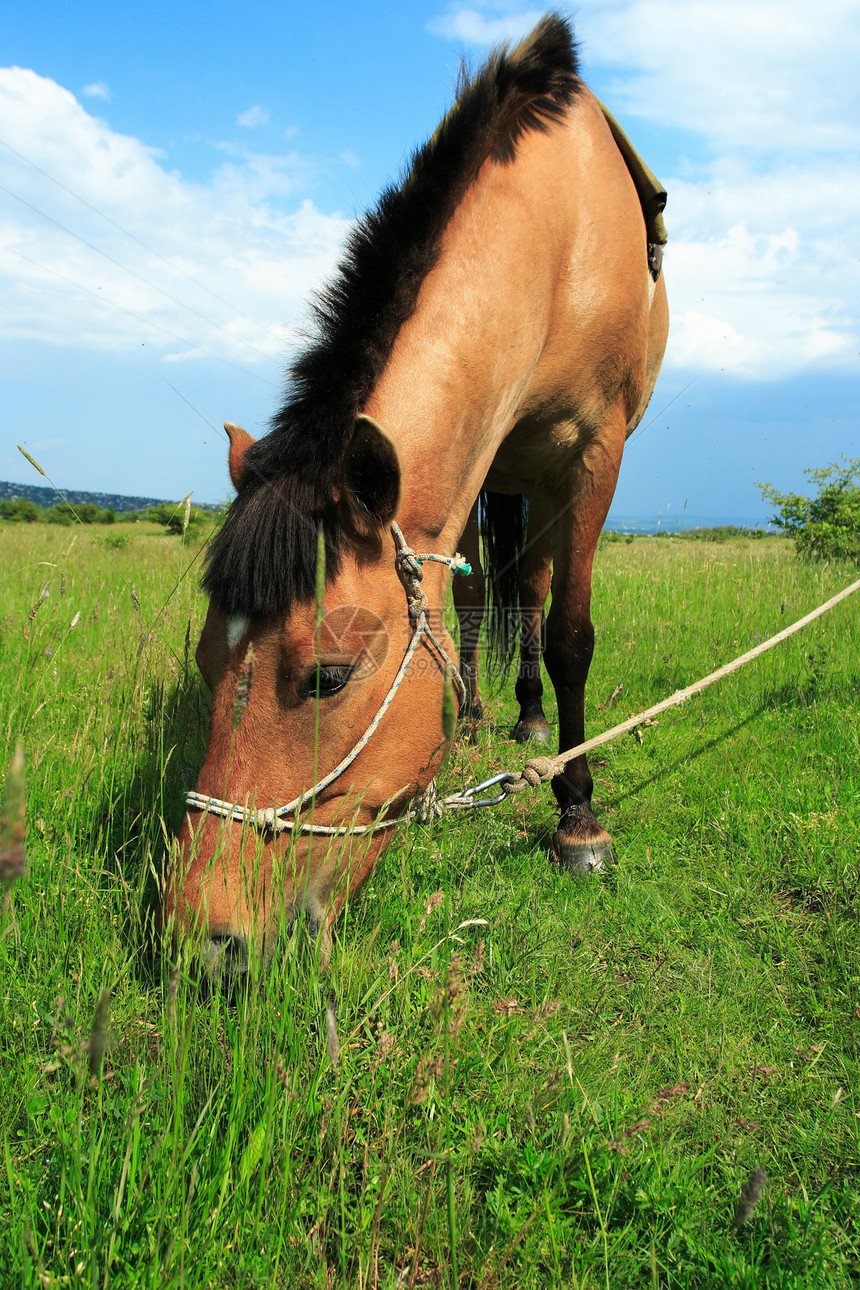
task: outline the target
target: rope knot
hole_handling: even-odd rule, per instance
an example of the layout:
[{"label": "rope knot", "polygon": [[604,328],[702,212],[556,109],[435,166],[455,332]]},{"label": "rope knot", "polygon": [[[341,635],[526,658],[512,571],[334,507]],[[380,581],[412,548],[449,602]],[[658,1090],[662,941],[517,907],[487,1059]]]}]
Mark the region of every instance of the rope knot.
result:
[{"label": "rope knot", "polygon": [[439,800],[435,778],[429,782],[423,791],[410,805],[407,812],[407,817],[423,824],[431,823],[442,818],[445,809],[443,803]]},{"label": "rope knot", "polygon": [[545,757],[535,757],[526,762],[521,772],[522,776],[531,787],[535,787],[552,779],[556,774],[560,773],[556,759]]},{"label": "rope knot", "polygon": [[402,576],[415,583],[419,583],[423,578],[423,568],[420,560],[412,548],[405,547],[397,552],[397,557],[400,567]]},{"label": "rope knot", "polygon": [[391,526],[396,548],[396,568],[406,594],[409,611],[414,621],[428,606],[428,601],[420,585],[423,577],[422,559],[406,542],[398,526],[394,524]]}]

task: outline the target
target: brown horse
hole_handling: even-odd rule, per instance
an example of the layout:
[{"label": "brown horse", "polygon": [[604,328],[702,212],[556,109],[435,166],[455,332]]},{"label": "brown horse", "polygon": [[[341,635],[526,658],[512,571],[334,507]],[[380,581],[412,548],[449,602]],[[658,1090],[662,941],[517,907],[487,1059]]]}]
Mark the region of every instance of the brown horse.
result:
[{"label": "brown horse", "polygon": [[[210,741],[165,888],[163,918],[177,928],[199,928],[209,958],[241,971],[250,939],[270,946],[278,919],[304,911],[327,945],[331,923],[391,835],[386,825],[433,778],[450,732],[442,717],[454,648],[440,619],[452,556],[460,545],[475,569],[454,585],[461,630],[461,713],[479,714],[476,653],[485,589],[477,558],[480,496],[489,578],[523,622],[517,738],[547,738],[539,676],[540,648],[558,699],[560,749],[583,740],[583,696],[593,645],[589,590],[594,549],[614,491],[624,442],[644,414],[661,363],[669,318],[654,234],[618,140],[620,132],[578,77],[575,52],[566,21],[550,14],[516,49],[496,52],[477,76],[462,81],[457,100],[398,188],[389,190],[353,233],[338,277],[317,303],[318,336],[294,365],[285,404],[260,442],[230,425],[230,473],[238,495],[209,552],[205,583],[211,602],[196,658],[214,697]],[[584,755],[552,783],[561,812],[551,849],[559,862],[577,872],[600,866],[612,843],[591,810],[592,781]],[[416,564],[409,548],[449,558]],[[551,567],[553,595],[542,638]]]}]

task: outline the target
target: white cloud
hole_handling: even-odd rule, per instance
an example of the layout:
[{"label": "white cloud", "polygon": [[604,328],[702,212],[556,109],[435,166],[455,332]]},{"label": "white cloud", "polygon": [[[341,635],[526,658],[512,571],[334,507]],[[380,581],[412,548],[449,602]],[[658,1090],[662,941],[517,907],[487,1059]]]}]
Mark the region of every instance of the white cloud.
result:
[{"label": "white cloud", "polygon": [[[545,11],[541,9],[524,9],[516,6],[492,5],[478,1],[478,7],[464,8],[456,4],[450,4],[446,13],[432,20],[427,26],[431,33],[466,44],[480,46],[493,45],[517,39],[526,34],[540,19]],[[493,16],[487,14],[487,9],[504,11]]]},{"label": "white cloud", "polygon": [[104,100],[109,100],[111,96],[109,88],[105,82],[101,81],[85,85],[82,89],[82,93],[88,97],[98,98]]},{"label": "white cloud", "polygon": [[[780,165],[763,174],[750,167],[715,165],[715,176],[706,180],[669,182],[671,239],[665,260],[673,319],[668,361],[681,366],[720,367],[742,375],[778,378],[808,367],[855,367],[860,332],[860,265],[856,251],[860,233],[860,176],[851,164],[813,162],[806,165]],[[701,316],[711,317],[731,340],[730,352],[701,326]]]},{"label": "white cloud", "polygon": [[822,0],[812,7],[804,0],[639,0],[632,1],[583,0],[577,30],[583,41],[584,63],[616,69],[612,102],[620,110],[699,132],[712,146],[737,148],[748,154],[777,148],[795,156],[804,149],[840,150],[860,145],[860,30],[854,0]]},{"label": "white cloud", "polygon": [[[687,155],[663,179],[669,191],[667,221],[670,237],[665,263],[672,321],[666,365],[699,369],[722,368],[747,377],[775,379],[808,367],[855,369],[860,341],[860,156],[860,33],[855,0],[753,0],[579,0],[575,23],[585,75],[596,78],[614,113],[635,132],[635,118],[648,119],[656,130],[679,131]],[[430,25],[434,33],[469,44],[496,39],[505,23],[519,36],[536,14],[488,0],[468,7],[453,4]]]},{"label": "white cloud", "polygon": [[855,368],[860,338],[860,265],[855,247],[860,243],[860,89],[860,32],[853,0],[823,0],[813,8],[802,0],[685,0],[635,0],[631,3],[585,0],[580,26],[586,61],[610,69],[613,110],[689,131],[688,157],[681,174],[662,176],[669,190],[667,276],[673,320],[667,363],[690,368],[724,368],[739,375],[775,379],[809,368]]},{"label": "white cloud", "polygon": [[237,124],[242,127],[253,128],[268,124],[270,119],[270,115],[268,111],[259,105],[255,105],[237,117]]},{"label": "white cloud", "polygon": [[[322,214],[308,199],[297,203],[296,192],[309,169],[297,155],[263,155],[235,149],[205,184],[190,183],[164,168],[160,152],[90,116],[66,89],[28,69],[0,69],[0,136],[15,140],[19,157],[0,148],[1,183],[23,201],[3,195],[0,207],[0,291],[4,302],[0,332],[5,338],[32,338],[97,350],[129,350],[144,344],[175,356],[209,353],[240,363],[274,360],[264,373],[277,383],[283,358],[305,316],[307,296],[333,268],[349,224],[343,217]],[[54,184],[22,158],[27,158],[66,188]]]}]

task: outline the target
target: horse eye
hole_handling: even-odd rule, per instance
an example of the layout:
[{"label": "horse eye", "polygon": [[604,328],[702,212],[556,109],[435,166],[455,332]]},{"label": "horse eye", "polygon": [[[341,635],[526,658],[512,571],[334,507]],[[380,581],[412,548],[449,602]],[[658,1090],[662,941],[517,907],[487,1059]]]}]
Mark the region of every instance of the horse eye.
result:
[{"label": "horse eye", "polygon": [[328,698],[334,695],[344,688],[352,675],[354,669],[353,665],[321,665],[309,672],[302,687],[302,698],[307,699],[315,698],[318,692],[320,698]]}]

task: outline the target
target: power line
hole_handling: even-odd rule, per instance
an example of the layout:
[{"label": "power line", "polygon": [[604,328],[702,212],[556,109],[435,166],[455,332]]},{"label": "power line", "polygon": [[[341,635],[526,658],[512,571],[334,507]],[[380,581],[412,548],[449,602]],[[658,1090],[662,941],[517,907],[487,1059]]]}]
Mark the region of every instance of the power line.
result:
[{"label": "power line", "polygon": [[156,285],[93,244],[1,183],[0,190],[8,195],[65,233],[78,241],[96,254],[101,256],[116,267],[132,276],[150,289],[163,296],[179,307],[186,310],[209,326],[222,332],[229,337],[231,341],[238,341],[268,362],[275,361],[269,356],[255,346],[240,337],[235,336],[222,325],[213,321],[192,307]]},{"label": "power line", "polygon": [[10,245],[0,242],[0,246],[38,268],[52,275],[76,289],[92,296],[108,307],[123,312],[139,322],[160,332],[188,348],[189,352],[199,352],[263,383],[272,388],[277,388],[276,383],[238,364],[199,345],[193,345],[186,339],[145,317],[108,299],[104,295],[70,279],[58,271],[43,264]]},{"label": "power line", "polygon": [[278,336],[273,330],[250,318],[231,302],[208,287],[186,271],[178,264],[162,254],[124,226],[57,179],[27,156],[15,148],[4,139],[0,138],[0,145],[31,167],[56,186],[74,198],[91,211],[150,253],[205,292],[232,310],[241,318],[274,336]]}]

